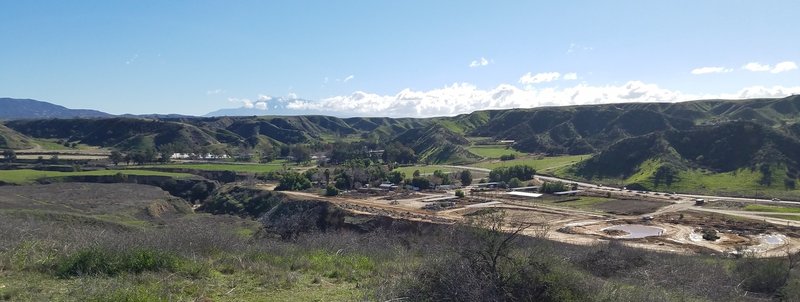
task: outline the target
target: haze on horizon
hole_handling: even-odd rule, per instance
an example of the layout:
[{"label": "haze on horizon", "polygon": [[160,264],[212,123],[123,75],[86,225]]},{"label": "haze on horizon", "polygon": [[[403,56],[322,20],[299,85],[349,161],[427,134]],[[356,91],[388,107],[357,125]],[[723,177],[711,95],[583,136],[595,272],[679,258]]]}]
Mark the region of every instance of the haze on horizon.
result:
[{"label": "haze on horizon", "polygon": [[222,108],[247,107],[268,114],[279,112],[359,116],[428,116],[451,115],[485,109],[624,102],[669,102],[711,98],[781,97],[800,93],[800,39],[800,30],[793,22],[800,3],[788,1],[676,1],[664,2],[616,1],[611,4],[597,1],[539,2],[443,1],[363,2],[298,1],[286,2],[246,1],[5,1],[0,4],[0,97],[31,98],[75,108],[91,108],[117,114],[171,113],[201,115]]}]

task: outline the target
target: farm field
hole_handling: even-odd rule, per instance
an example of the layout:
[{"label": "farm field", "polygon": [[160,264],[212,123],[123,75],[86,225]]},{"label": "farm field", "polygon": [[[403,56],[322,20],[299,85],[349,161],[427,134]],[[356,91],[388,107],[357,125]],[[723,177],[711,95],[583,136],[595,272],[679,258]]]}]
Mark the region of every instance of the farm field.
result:
[{"label": "farm field", "polygon": [[[145,166],[141,168],[158,168],[181,169],[185,169],[207,171],[230,171],[248,173],[264,173],[282,170],[284,167],[284,163],[253,164],[216,163],[187,163],[183,164],[170,164]],[[286,167],[293,167],[295,164],[286,164]]]},{"label": "farm field", "polygon": [[405,173],[406,177],[412,177],[414,171],[419,170],[421,175],[433,174],[435,170],[440,170],[447,173],[460,171],[460,169],[455,168],[442,165],[427,165],[425,166],[415,166],[399,167],[394,169],[393,171],[397,171]]},{"label": "farm field", "polygon": [[194,175],[183,173],[176,173],[142,170],[124,169],[126,170],[103,170],[89,171],[71,172],[45,171],[25,169],[19,170],[0,170],[0,182],[16,184],[27,184],[34,183],[37,179],[74,176],[105,176],[114,175],[121,173],[124,175],[151,176],[164,176],[176,178],[190,178]]},{"label": "farm field", "polygon": [[514,155],[518,157],[526,155],[526,153],[520,152],[511,148],[508,148],[504,145],[475,145],[468,148],[471,153],[481,156],[485,158],[494,159],[498,159],[504,155]]},{"label": "farm field", "polygon": [[582,160],[588,159],[591,155],[569,155],[565,156],[545,157],[528,157],[505,161],[494,160],[482,162],[471,165],[471,166],[489,169],[493,169],[499,167],[519,165],[527,165],[532,167],[537,170],[537,174],[550,174],[554,172],[556,168],[568,166],[576,163]]}]

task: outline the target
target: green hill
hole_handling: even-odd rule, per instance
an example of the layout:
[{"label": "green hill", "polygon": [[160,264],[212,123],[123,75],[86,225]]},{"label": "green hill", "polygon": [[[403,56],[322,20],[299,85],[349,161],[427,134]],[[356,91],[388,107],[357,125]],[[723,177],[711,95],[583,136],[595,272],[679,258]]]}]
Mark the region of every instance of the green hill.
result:
[{"label": "green hill", "polygon": [[420,161],[432,163],[458,163],[473,162],[482,158],[470,152],[465,148],[470,142],[460,135],[440,124],[434,124],[423,128],[415,128],[407,130],[398,136],[393,140],[413,149],[419,157]]},{"label": "green hill", "polygon": [[22,149],[31,148],[33,145],[31,139],[1,124],[0,125],[0,149]]},{"label": "green hill", "polygon": [[39,138],[53,138],[66,139],[70,141],[78,141],[84,144],[96,146],[117,148],[125,150],[160,148],[170,144],[176,151],[190,150],[219,143],[215,138],[193,125],[182,123],[148,119],[126,118],[111,118],[107,119],[57,119],[9,121],[6,126],[27,135]]},{"label": "green hill", "polygon": [[[793,191],[800,167],[800,141],[768,126],[750,122],[728,122],[711,126],[699,126],[686,130],[673,130],[634,137],[619,141],[593,157],[575,166],[569,173],[580,178],[592,180],[616,180],[635,187],[650,190],[680,190],[702,192],[724,189],[728,191],[741,191],[744,195],[758,190],[767,191]],[[716,183],[703,182],[698,179],[717,177]]]}]

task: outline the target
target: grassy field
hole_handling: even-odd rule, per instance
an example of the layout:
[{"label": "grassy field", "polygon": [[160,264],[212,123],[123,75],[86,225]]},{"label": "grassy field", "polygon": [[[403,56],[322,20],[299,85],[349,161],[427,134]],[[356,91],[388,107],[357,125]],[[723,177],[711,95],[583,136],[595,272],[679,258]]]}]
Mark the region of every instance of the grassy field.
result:
[{"label": "grassy field", "polygon": [[80,176],[106,176],[121,173],[125,175],[152,176],[166,176],[176,178],[187,178],[194,177],[193,175],[184,173],[173,173],[153,171],[143,170],[102,170],[92,171],[70,172],[44,171],[25,169],[21,170],[0,170],[0,181],[8,183],[19,184],[27,184],[35,182],[37,179],[57,177]]},{"label": "grassy field", "polygon": [[527,153],[523,153],[507,147],[503,145],[476,145],[468,148],[471,153],[481,156],[485,158],[495,159],[499,159],[503,155],[508,155],[512,154],[518,157],[524,156]]},{"label": "grassy field", "polygon": [[[775,206],[756,204],[749,204],[744,207],[744,211],[762,212],[777,213],[800,213],[800,207],[793,207]],[[791,216],[793,215],[788,215]]]},{"label": "grassy field", "polygon": [[556,168],[568,166],[583,160],[587,159],[592,155],[569,155],[567,156],[545,157],[535,157],[519,158],[514,160],[504,161],[487,161],[471,165],[477,167],[491,169],[504,166],[523,165],[527,165],[533,167],[540,174],[544,173],[549,174],[554,172]]},{"label": "grassy field", "polygon": [[[662,182],[657,187],[653,181],[653,176],[661,163],[657,161],[648,160],[641,164],[636,173],[624,179],[618,178],[593,179],[590,181],[615,186],[623,186],[633,184],[640,184],[653,191],[687,193],[708,195],[727,196],[741,196],[765,198],[778,198],[788,200],[800,200],[800,190],[787,190],[783,183],[783,177],[786,173],[786,168],[774,169],[772,173],[771,186],[764,186],[759,183],[762,176],[760,172],[745,168],[730,172],[718,173],[701,169],[681,170],[669,186]],[[569,167],[563,167],[556,170],[556,176],[572,179],[581,179],[569,171]]]},{"label": "grassy field", "polygon": [[82,144],[77,144],[75,148],[67,147],[63,145],[58,143],[56,139],[34,139],[33,142],[34,144],[39,145],[42,150],[51,151],[58,151],[62,150],[66,151],[83,150],[88,150],[96,148],[88,145]]},{"label": "grassy field", "polygon": [[405,173],[406,177],[412,177],[414,171],[419,170],[422,175],[435,173],[433,171],[440,170],[446,172],[452,172],[461,171],[461,170],[450,167],[443,166],[439,165],[429,165],[425,166],[417,166],[399,167],[394,169],[393,171],[397,171]]},{"label": "grassy field", "polygon": [[[284,166],[284,162],[262,164],[246,164],[224,163],[205,163],[197,164],[193,163],[181,164],[170,164],[150,166],[146,166],[145,168],[164,168],[187,169],[205,171],[230,171],[246,173],[264,173],[282,170]],[[286,164],[287,168],[295,165],[293,164]]]},{"label": "grassy field", "polygon": [[789,220],[800,221],[800,215],[787,215],[775,214],[771,214],[769,215],[761,215],[759,216],[764,216],[774,218],[784,219]]}]

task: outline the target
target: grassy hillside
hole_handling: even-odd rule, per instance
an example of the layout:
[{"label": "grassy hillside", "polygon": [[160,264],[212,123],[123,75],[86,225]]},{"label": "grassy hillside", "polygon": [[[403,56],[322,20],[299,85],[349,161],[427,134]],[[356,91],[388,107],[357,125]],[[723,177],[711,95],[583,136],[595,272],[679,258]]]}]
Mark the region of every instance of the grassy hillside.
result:
[{"label": "grassy hillside", "polygon": [[0,149],[24,149],[33,147],[32,139],[29,138],[1,124],[0,125]]},{"label": "grassy hillside", "polygon": [[[512,300],[563,301],[758,301],[780,294],[782,298],[795,299],[796,275],[774,282],[776,276],[784,276],[782,259],[738,259],[699,255],[666,254],[629,248],[617,243],[579,246],[526,237],[513,237],[492,227],[491,218],[476,217],[476,229],[465,225],[439,226],[347,214],[341,209],[323,202],[290,200],[280,195],[241,188],[226,188],[206,204],[233,211],[246,210],[264,214],[259,222],[247,217],[196,213],[184,202],[154,187],[131,184],[54,184],[32,186],[0,187],[0,234],[14,234],[0,237],[0,298],[9,301],[382,301],[402,300],[419,301],[493,301]],[[497,267],[472,256],[495,250],[492,242],[509,242],[499,252]],[[581,200],[565,206],[605,210],[606,199]],[[360,225],[358,233],[335,225],[341,222]],[[283,240],[275,234],[288,230],[292,236]]]},{"label": "grassy hillside", "polygon": [[400,134],[393,140],[409,147],[415,151],[421,162],[436,163],[461,163],[478,161],[481,157],[469,152],[466,147],[471,143],[467,139],[446,127],[440,124],[434,124],[424,128],[416,128],[408,130]]},{"label": "grassy hillside", "polygon": [[705,193],[715,193],[719,195],[748,195],[765,194],[785,196],[800,196],[796,188],[799,167],[797,160],[800,156],[800,142],[769,127],[751,122],[729,122],[711,126],[702,126],[683,131],[672,131],[635,137],[620,141],[590,159],[583,162],[571,169],[565,169],[563,173],[585,179],[617,183],[645,189]]}]

